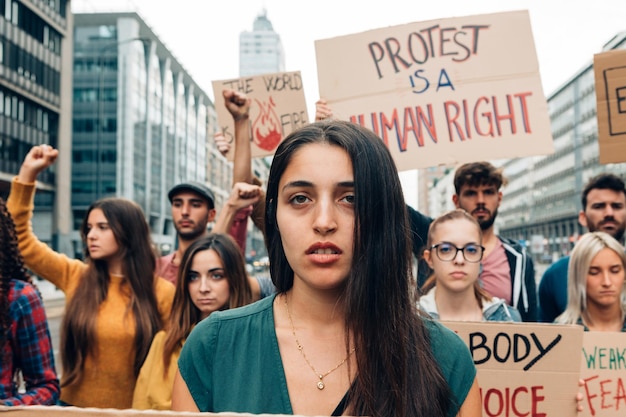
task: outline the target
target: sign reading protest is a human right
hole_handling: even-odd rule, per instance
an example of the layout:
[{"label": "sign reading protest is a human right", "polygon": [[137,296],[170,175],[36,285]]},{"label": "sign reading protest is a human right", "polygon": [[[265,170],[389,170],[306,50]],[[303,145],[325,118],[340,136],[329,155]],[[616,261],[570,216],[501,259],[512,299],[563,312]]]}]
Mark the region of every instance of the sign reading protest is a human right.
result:
[{"label": "sign reading protest is a human right", "polygon": [[413,23],[368,31],[357,34],[315,41],[320,95],[333,110],[334,117],[358,123],[376,132],[390,149],[399,170],[473,161],[546,154],[553,152],[553,148],[547,103],[543,92],[528,11],[516,11]]},{"label": "sign reading protest is a human right", "polygon": [[447,327],[456,332],[467,345],[478,371],[477,379],[481,392],[483,417],[577,417],[576,402],[580,372],[580,350],[582,346],[583,326],[567,325],[516,323],[488,322],[441,322]]},{"label": "sign reading protest is a human right", "polygon": [[584,332],[581,367],[581,378],[584,382],[583,393],[584,397],[582,417],[622,417],[626,415],[626,332],[595,332]]}]

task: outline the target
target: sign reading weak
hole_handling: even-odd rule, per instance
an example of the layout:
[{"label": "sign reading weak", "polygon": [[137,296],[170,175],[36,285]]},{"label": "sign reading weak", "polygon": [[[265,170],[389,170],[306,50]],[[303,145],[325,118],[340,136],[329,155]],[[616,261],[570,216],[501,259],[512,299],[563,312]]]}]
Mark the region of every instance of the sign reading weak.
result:
[{"label": "sign reading weak", "polygon": [[551,153],[553,149],[547,103],[543,93],[528,11],[518,11],[413,23],[334,38],[315,41],[320,95],[327,101],[335,117],[364,125],[378,134],[389,148],[400,170],[472,161],[545,154]]},{"label": "sign reading weak", "polygon": [[213,88],[215,99],[215,107],[221,132],[232,145],[226,156],[230,161],[234,157],[234,121],[225,106],[222,90],[229,89],[244,93],[251,99],[250,118],[252,131],[251,144],[251,157],[259,157],[272,155],[279,144],[287,135],[298,128],[308,124],[308,116],[301,75],[298,71],[262,75],[225,80],[213,81]]},{"label": "sign reading weak", "polygon": [[464,322],[441,322],[447,327],[456,332],[467,345],[477,368],[484,417],[577,417],[575,397],[578,391],[580,349],[582,345],[583,327],[548,324],[481,322],[476,323]]},{"label": "sign reading weak", "polygon": [[581,378],[585,383],[583,390],[584,396],[584,412],[580,414],[585,417],[621,417],[626,415],[626,333],[612,332],[585,332],[583,338],[581,369]]},{"label": "sign reading weak", "polygon": [[622,162],[626,161],[626,50],[617,50],[594,55],[595,88],[596,92],[599,152],[599,160],[601,164]]}]

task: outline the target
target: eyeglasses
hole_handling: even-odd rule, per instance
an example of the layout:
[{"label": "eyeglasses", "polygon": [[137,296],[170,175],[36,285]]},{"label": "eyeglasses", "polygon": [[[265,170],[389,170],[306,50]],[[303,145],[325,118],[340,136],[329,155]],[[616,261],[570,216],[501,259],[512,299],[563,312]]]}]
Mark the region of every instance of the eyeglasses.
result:
[{"label": "eyeglasses", "polygon": [[443,242],[438,244],[437,244],[430,247],[431,251],[435,250],[438,258],[442,261],[448,262],[449,261],[453,261],[456,257],[459,251],[461,251],[465,260],[472,263],[481,262],[485,248],[483,246],[475,244],[468,244],[465,246],[460,248],[448,242]]}]

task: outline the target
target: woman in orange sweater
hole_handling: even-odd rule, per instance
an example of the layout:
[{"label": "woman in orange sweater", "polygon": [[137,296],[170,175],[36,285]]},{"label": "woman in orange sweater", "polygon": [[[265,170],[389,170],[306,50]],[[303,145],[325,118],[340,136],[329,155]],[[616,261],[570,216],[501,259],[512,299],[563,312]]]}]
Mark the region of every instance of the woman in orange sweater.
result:
[{"label": "woman in orange sweater", "polygon": [[154,275],[156,257],[150,241],[150,231],[140,207],[129,200],[118,198],[106,198],[95,202],[89,208],[81,227],[81,234],[85,243],[85,262],[69,258],[52,250],[33,234],[31,225],[36,176],[56,160],[59,152],[46,144],[32,148],[25,158],[18,175],[13,181],[7,205],[15,223],[19,249],[28,268],[63,290],[66,296],[66,309],[61,332],[61,345],[63,369],[60,404],[84,407],[130,408],[136,379],[154,336],[162,327],[170,312],[174,291],[173,285]]}]

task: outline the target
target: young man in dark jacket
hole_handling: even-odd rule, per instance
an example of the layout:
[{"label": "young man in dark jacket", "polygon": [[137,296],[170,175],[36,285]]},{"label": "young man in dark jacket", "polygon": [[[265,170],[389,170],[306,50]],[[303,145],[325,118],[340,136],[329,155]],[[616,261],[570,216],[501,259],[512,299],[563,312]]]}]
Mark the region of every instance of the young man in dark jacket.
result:
[{"label": "young man in dark jacket", "polygon": [[[502,198],[501,187],[507,183],[501,171],[488,162],[476,162],[462,165],[456,170],[454,179],[455,193],[453,200],[455,206],[468,212],[477,220],[482,229],[485,252],[482,263],[482,272],[480,278],[483,288],[493,296],[503,299],[510,305],[518,309],[524,322],[535,322],[538,318],[537,296],[534,264],[526,249],[518,242],[498,236],[494,233],[494,224]],[[431,219],[409,207],[408,210],[411,227],[414,253],[420,258]],[[424,275],[423,263],[419,263],[418,282],[423,282]]]}]

